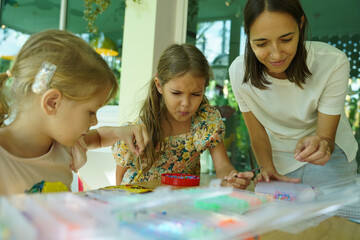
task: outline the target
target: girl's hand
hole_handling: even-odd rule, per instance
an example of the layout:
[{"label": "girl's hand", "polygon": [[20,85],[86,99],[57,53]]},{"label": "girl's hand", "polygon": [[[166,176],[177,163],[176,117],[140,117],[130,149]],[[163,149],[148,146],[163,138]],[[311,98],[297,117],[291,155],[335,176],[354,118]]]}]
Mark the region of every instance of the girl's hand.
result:
[{"label": "girl's hand", "polygon": [[143,123],[138,123],[140,124],[134,125],[124,126],[119,129],[120,132],[118,133],[121,140],[125,141],[124,142],[128,147],[131,153],[135,154],[138,156],[142,154],[146,146],[149,142],[149,136],[146,127]]},{"label": "girl's hand", "polygon": [[297,144],[294,151],[294,158],[299,161],[304,162],[308,162],[317,165],[325,165],[329,161],[332,152],[334,148],[334,142],[330,139],[317,136],[307,136],[300,139]]},{"label": "girl's hand", "polygon": [[235,188],[242,189],[246,189],[248,185],[250,185],[251,180],[254,176],[254,173],[252,172],[237,172],[236,170],[232,170],[230,174],[229,175],[224,177],[224,186],[231,186]]},{"label": "girl's hand", "polygon": [[298,178],[289,178],[285,176],[278,173],[277,172],[274,168],[262,168],[260,173],[255,177],[254,182],[256,184],[259,182],[264,182],[262,181],[269,182],[270,182],[271,179],[285,182],[298,183],[299,183],[302,181]]}]

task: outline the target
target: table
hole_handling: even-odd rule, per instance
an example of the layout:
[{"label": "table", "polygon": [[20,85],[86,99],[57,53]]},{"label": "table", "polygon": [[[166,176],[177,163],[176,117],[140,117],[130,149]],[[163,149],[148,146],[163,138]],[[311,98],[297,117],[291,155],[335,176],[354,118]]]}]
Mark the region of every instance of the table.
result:
[{"label": "table", "polygon": [[321,239],[332,240],[356,240],[360,239],[360,225],[347,219],[340,217],[332,217],[318,224],[317,226],[311,227],[297,234],[292,234],[280,231],[273,231],[265,234],[261,236],[261,240],[305,240],[317,240]]},{"label": "table", "polygon": [[[261,240],[317,240],[321,239],[332,240],[360,240],[360,224],[351,221],[345,218],[335,216],[327,219],[323,221],[316,226],[310,227],[299,233],[295,234],[285,232],[281,231],[272,231],[261,235]],[[169,186],[169,185],[162,184],[160,179],[158,180],[140,183],[137,183],[137,185],[150,188],[155,188],[161,186]],[[200,186],[208,186],[211,180],[217,177],[214,175],[202,174],[200,177]],[[250,191],[254,191],[254,186],[253,181],[246,190]],[[171,186],[173,190],[174,189],[185,188],[183,187],[179,187]]]}]

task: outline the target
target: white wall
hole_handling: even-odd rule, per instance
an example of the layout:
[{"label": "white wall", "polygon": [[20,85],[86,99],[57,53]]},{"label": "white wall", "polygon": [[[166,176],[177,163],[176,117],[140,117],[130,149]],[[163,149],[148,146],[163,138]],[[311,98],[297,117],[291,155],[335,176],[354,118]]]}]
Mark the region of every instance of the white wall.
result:
[{"label": "white wall", "polygon": [[[112,156],[110,147],[103,148],[94,150],[88,150],[87,155],[87,162],[79,171],[80,175],[88,186],[92,189],[97,189],[102,187],[111,185],[115,185],[115,172],[116,164]],[[98,124],[92,128],[97,128],[103,126],[120,126],[119,111],[119,106],[105,106],[99,110],[97,114],[98,120]]]},{"label": "white wall", "polygon": [[122,61],[122,67],[120,93],[120,117],[125,121],[133,121],[138,115],[140,106],[147,94],[147,84],[155,73],[157,62],[163,50],[172,43],[176,42],[181,43],[185,42],[186,32],[187,6],[187,1],[181,0],[142,0],[141,5],[128,0],[126,4],[123,44]]}]

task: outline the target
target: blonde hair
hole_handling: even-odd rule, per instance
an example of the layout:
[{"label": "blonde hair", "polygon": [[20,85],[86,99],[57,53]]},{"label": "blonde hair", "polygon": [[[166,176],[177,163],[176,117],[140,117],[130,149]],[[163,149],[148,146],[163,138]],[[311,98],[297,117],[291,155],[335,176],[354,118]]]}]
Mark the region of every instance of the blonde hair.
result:
[{"label": "blonde hair", "polygon": [[[79,37],[67,31],[55,30],[47,30],[33,35],[27,40],[20,50],[10,71],[14,79],[11,91],[13,101],[19,106],[25,102],[27,97],[35,95],[31,89],[35,77],[41,66],[44,61],[50,62],[56,66],[56,70],[50,82],[48,87],[60,90],[64,96],[74,100],[84,100],[89,98],[106,86],[112,86],[106,102],[115,96],[118,90],[118,84],[114,75],[102,57],[85,41]],[[0,124],[4,121],[5,117],[10,115],[10,109],[8,103],[5,98],[4,94],[0,94]],[[5,72],[0,75],[0,90],[3,88],[5,81],[9,76]]]},{"label": "blonde hair", "polygon": [[[164,86],[170,80],[184,75],[190,73],[195,77],[200,77],[205,79],[205,87],[208,87],[211,74],[210,68],[207,60],[200,50],[194,46],[189,44],[172,44],[161,54],[157,67],[157,77],[160,81],[161,86]],[[166,112],[167,110],[162,95],[158,92],[153,77],[150,82],[150,87],[148,95],[140,111],[140,117],[142,121],[146,126],[150,136],[151,142],[147,146],[145,150],[145,154],[148,162],[145,171],[149,170],[156,159],[159,157],[160,153],[155,151],[156,146],[160,143],[160,149],[162,149],[164,144],[164,137],[163,130],[161,126],[161,120],[166,118]],[[208,99],[204,96],[200,105],[208,103]]]},{"label": "blonde hair", "polygon": [[0,126],[2,126],[4,122],[7,118],[7,114],[9,110],[9,106],[8,105],[7,100],[4,93],[3,94],[2,90],[4,87],[6,79],[10,76],[7,75],[7,73],[0,73]]}]

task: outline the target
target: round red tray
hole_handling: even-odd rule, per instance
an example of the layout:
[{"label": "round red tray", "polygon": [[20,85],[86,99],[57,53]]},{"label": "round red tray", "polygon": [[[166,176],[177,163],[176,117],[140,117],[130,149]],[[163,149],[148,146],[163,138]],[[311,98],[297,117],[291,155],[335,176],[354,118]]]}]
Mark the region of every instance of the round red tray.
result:
[{"label": "round red tray", "polygon": [[161,176],[161,183],[166,184],[178,186],[198,186],[200,182],[200,177],[195,175],[183,174],[175,173],[169,174],[171,173],[163,173]]}]

